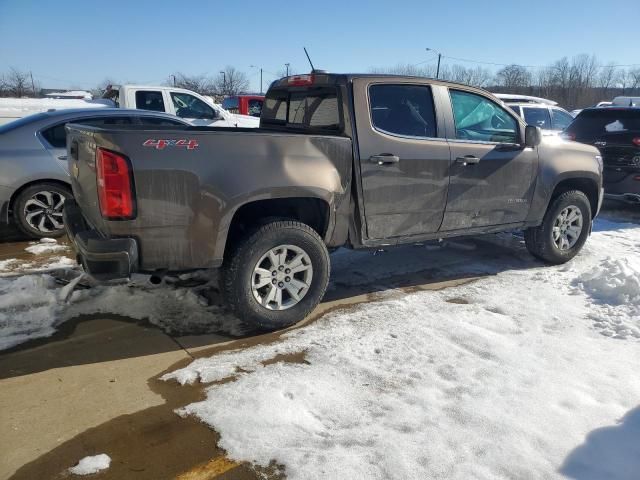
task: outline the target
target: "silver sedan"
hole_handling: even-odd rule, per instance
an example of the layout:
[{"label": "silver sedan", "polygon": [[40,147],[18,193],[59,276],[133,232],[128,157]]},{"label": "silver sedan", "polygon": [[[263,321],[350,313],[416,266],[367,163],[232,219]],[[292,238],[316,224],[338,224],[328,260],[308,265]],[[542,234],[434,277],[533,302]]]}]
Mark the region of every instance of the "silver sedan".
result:
[{"label": "silver sedan", "polygon": [[63,235],[62,210],[65,199],[72,197],[67,165],[65,124],[70,123],[80,123],[94,126],[111,125],[190,126],[186,122],[174,116],[157,112],[111,108],[85,109],[62,110],[35,114],[0,126],[0,223],[13,222],[23,233],[32,238],[55,237]]}]

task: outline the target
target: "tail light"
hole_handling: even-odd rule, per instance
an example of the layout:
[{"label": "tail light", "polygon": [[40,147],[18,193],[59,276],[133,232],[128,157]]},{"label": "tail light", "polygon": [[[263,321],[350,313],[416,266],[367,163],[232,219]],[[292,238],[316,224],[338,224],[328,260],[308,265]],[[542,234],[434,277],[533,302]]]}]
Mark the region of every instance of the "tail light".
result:
[{"label": "tail light", "polygon": [[128,160],[123,156],[117,153],[98,147],[96,157],[97,186],[100,210],[103,217],[110,220],[122,220],[134,218],[134,207],[133,184]]},{"label": "tail light", "polygon": [[632,143],[637,146],[640,147],[640,137],[636,137],[632,139]]},{"label": "tail light", "polygon": [[295,75],[287,78],[287,82],[289,86],[299,86],[312,85],[314,82],[314,75],[305,74],[307,75]]},{"label": "tail light", "polygon": [[640,175],[637,175],[632,178],[636,181],[640,181]]}]

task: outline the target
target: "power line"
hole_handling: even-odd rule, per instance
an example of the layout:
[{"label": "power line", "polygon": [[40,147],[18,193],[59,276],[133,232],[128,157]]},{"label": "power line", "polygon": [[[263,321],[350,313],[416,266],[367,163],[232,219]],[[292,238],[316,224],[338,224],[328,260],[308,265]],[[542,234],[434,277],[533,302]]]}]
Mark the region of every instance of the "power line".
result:
[{"label": "power line", "polygon": [[[441,57],[449,59],[465,62],[481,64],[496,66],[509,66],[514,65],[519,67],[528,68],[546,68],[552,65],[525,65],[517,63],[503,63],[482,61],[449,56],[444,55]],[[640,64],[616,64],[612,65],[601,65],[595,68],[608,68],[631,67],[640,66]]]}]

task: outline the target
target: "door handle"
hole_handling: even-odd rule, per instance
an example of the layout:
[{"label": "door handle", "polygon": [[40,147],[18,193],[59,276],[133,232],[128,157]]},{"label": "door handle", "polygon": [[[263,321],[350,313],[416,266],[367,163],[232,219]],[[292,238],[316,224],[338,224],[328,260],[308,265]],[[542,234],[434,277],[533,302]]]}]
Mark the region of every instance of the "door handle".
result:
[{"label": "door handle", "polygon": [[467,156],[456,157],[456,162],[463,165],[463,166],[472,165],[478,164],[480,162],[480,158],[476,157],[472,155],[465,155]]},{"label": "door handle", "polygon": [[380,165],[396,163],[399,163],[400,159],[398,156],[390,154],[380,154],[378,155],[374,155],[369,158],[369,161]]},{"label": "door handle", "polygon": [[66,156],[68,155],[61,155],[57,157],[59,159],[57,160],[66,161],[68,157]]}]

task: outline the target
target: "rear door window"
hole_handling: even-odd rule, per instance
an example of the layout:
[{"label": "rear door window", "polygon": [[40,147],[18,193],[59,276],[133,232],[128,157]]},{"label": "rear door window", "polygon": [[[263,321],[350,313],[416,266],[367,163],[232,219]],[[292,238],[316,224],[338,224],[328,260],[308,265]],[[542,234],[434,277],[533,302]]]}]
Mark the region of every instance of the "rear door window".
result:
[{"label": "rear door window", "polygon": [[561,110],[556,109],[552,109],[552,128],[555,130],[563,130],[571,124],[574,119],[571,115]]},{"label": "rear door window", "polygon": [[518,123],[511,113],[496,103],[483,96],[468,92],[455,90],[450,90],[450,94],[454,116],[456,135],[456,139],[481,142],[504,143],[519,143],[519,132]]},{"label": "rear door window", "polygon": [[54,148],[66,148],[66,134],[65,127],[66,123],[62,123],[48,128],[41,132],[42,137]]},{"label": "rear door window", "polygon": [[148,91],[140,90],[135,93],[136,104],[136,108],[139,109],[163,112],[165,112],[165,108],[162,91]]},{"label": "rear door window", "polygon": [[370,85],[369,91],[371,119],[373,127],[381,132],[394,135],[425,138],[435,138],[437,133],[435,112],[431,88],[427,85],[404,85],[383,84],[379,85]]},{"label": "rear door window", "polygon": [[119,116],[97,117],[84,118],[68,120],[48,128],[41,132],[42,137],[54,148],[66,148],[66,132],[65,127],[67,123],[74,123],[92,126],[117,125],[128,125],[132,124],[131,117],[117,115]]},{"label": "rear door window", "polygon": [[527,107],[523,107],[524,118],[527,124],[538,127],[542,129],[551,129],[551,120],[548,108]]}]

